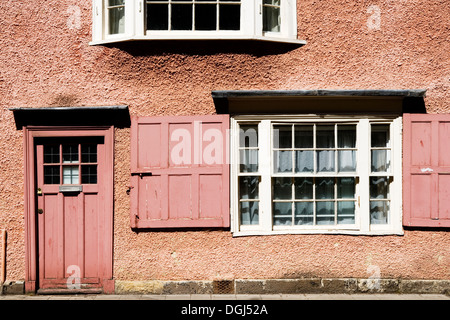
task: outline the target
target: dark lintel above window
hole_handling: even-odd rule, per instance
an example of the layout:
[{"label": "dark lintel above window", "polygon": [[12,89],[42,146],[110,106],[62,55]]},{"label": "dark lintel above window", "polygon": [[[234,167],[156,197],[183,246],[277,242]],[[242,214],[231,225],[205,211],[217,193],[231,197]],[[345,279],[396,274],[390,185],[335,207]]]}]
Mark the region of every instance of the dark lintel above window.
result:
[{"label": "dark lintel above window", "polygon": [[361,90],[228,90],[212,91],[212,97],[214,101],[217,113],[241,114],[245,113],[250,114],[291,113],[314,113],[318,114],[337,113],[353,113],[357,112],[374,113],[396,113],[400,114],[404,112],[417,113],[425,112],[424,99],[427,90],[421,89],[403,90],[373,89],[365,89]]}]

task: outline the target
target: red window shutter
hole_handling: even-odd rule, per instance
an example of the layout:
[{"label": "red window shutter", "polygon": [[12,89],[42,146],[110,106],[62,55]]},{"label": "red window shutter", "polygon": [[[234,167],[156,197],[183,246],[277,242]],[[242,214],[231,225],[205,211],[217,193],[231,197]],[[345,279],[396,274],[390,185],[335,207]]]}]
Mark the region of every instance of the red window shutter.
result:
[{"label": "red window shutter", "polygon": [[403,222],[404,226],[435,227],[450,227],[450,114],[404,114],[403,121]]},{"label": "red window shutter", "polygon": [[229,115],[210,115],[204,116],[142,117],[133,117],[131,129],[132,142],[131,153],[131,227],[136,228],[219,227],[229,227],[230,222],[229,213],[229,178],[228,143]]}]

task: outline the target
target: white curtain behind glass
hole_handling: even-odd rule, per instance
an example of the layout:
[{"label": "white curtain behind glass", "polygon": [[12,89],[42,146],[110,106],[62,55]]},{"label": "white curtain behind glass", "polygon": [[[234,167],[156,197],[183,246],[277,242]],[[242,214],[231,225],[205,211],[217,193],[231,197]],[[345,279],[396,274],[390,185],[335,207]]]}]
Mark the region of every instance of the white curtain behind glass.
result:
[{"label": "white curtain behind glass", "polygon": [[[338,157],[339,167],[339,171],[355,171],[356,167],[356,150],[340,150]],[[338,136],[338,148],[355,148],[355,144],[356,138],[355,136],[356,132],[353,126],[353,129],[345,130],[340,130]]]},{"label": "white curtain behind glass", "polygon": [[324,151],[318,151],[317,154],[317,162],[318,166],[317,171],[322,172],[327,172],[334,171],[334,159],[335,161],[334,151],[330,151],[326,150]]},{"label": "white curtain behind glass", "polygon": [[279,151],[277,152],[276,153],[276,167],[278,172],[291,172],[292,170],[292,151]]}]

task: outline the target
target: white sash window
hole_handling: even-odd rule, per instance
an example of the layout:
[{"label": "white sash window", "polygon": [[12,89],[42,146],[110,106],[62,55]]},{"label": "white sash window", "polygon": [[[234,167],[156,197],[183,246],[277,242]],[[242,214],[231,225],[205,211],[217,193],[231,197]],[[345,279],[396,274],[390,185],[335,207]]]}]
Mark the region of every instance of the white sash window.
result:
[{"label": "white sash window", "polygon": [[232,119],[233,137],[231,147],[233,151],[231,170],[232,227],[234,235],[278,234],[283,233],[336,233],[359,234],[402,234],[401,219],[402,178],[401,157],[401,117],[342,117],[324,116],[320,117],[256,116],[237,116]]}]

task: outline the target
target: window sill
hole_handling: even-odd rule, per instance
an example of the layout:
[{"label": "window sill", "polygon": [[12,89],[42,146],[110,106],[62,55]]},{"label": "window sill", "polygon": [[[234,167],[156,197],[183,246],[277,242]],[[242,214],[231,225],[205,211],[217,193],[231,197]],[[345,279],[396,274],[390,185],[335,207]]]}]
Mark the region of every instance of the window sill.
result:
[{"label": "window sill", "polygon": [[305,45],[307,40],[301,40],[295,39],[261,36],[233,35],[184,35],[176,34],[174,35],[163,35],[133,36],[113,37],[97,41],[91,41],[88,45],[100,45],[112,43],[116,43],[132,41],[139,41],[146,40],[150,41],[155,40],[183,40],[187,41],[204,40],[239,40],[262,41],[282,43],[301,45]]},{"label": "window sill", "polygon": [[232,232],[232,237],[247,236],[260,236],[279,235],[294,234],[298,235],[317,234],[323,234],[348,235],[373,236],[394,235],[403,236],[404,234],[403,230],[373,230],[367,231],[338,229],[334,230],[326,229],[305,229],[301,230],[297,229],[298,230],[274,230],[268,231],[246,230]]}]

